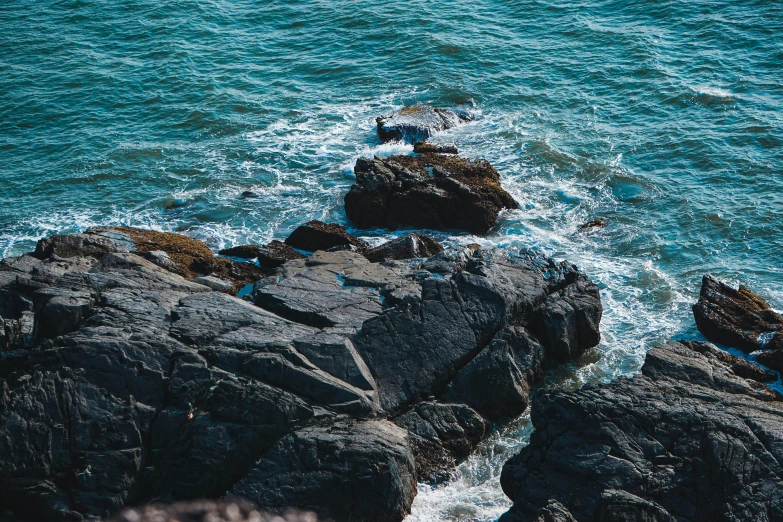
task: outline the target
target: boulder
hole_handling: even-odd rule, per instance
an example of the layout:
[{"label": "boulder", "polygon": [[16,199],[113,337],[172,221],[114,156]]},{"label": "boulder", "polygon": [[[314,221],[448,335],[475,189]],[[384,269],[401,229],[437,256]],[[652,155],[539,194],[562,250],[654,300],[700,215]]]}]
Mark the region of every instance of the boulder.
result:
[{"label": "boulder", "polygon": [[378,134],[381,140],[385,142],[394,140],[414,143],[425,140],[436,133],[456,126],[462,123],[473,119],[472,114],[466,110],[455,110],[436,108],[424,105],[415,105],[406,107],[389,116],[378,117],[376,121]]},{"label": "boulder", "polygon": [[372,262],[379,262],[391,260],[404,260],[416,258],[428,258],[444,250],[443,246],[432,238],[415,232],[412,232],[367,251],[363,254]]},{"label": "boulder", "polygon": [[483,235],[496,224],[498,214],[505,209],[516,209],[517,205],[512,196],[501,187],[499,173],[487,160],[472,160],[456,156],[436,154],[423,154],[418,156],[398,156],[370,159],[360,158],[355,165],[356,182],[345,197],[345,208],[348,219],[360,228],[384,227],[389,229],[406,228],[424,228],[442,230],[456,229]]},{"label": "boulder", "polygon": [[406,431],[387,421],[372,420],[363,422],[335,423],[327,427],[306,428],[283,438],[272,450],[254,464],[247,476],[232,487],[232,494],[247,498],[269,509],[281,512],[291,507],[314,511],[324,518],[346,521],[376,520],[382,522],[398,522],[409,512],[416,490],[416,477],[413,457]]},{"label": "boulder", "polygon": [[714,347],[674,342],[649,351],[641,374],[631,379],[622,378],[610,384],[589,385],[579,390],[538,392],[533,399],[531,417],[535,429],[529,445],[505,464],[501,477],[502,490],[515,502],[513,508],[500,519],[504,522],[525,521],[541,515],[541,509],[555,502],[578,521],[719,521],[776,520],[783,516],[783,423],[782,397],[762,384],[737,374],[733,363],[711,355]]},{"label": "boulder", "polygon": [[346,246],[351,245],[361,252],[370,246],[365,242],[347,233],[345,227],[335,224],[328,224],[314,220],[296,228],[285,241],[285,244],[293,248],[310,252],[314,252],[320,250],[328,250],[334,247]]},{"label": "boulder", "polygon": [[744,286],[735,289],[708,274],[704,276],[699,301],[693,307],[693,313],[698,328],[710,341],[739,349],[748,353],[760,350],[765,352],[757,354],[757,360],[778,371],[783,371],[783,317],[774,311],[764,299]]}]

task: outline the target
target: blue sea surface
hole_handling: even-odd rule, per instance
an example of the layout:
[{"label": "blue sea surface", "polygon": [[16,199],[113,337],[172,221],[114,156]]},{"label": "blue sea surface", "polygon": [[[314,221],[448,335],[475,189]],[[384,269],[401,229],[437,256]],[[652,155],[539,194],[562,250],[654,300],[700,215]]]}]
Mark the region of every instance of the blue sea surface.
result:
[{"label": "blue sea surface", "polygon": [[[471,0],[381,2],[344,0],[284,1],[209,0],[35,1],[6,0],[0,4],[0,256],[20,255],[48,234],[79,231],[93,225],[120,224],[184,232],[217,247],[283,238],[310,218],[347,224],[342,199],[353,181],[352,166],[359,156],[411,153],[409,144],[381,144],[374,131],[374,118],[410,104],[475,105],[477,120],[442,134],[467,156],[488,158],[501,172],[503,185],[520,202],[520,209],[502,214],[498,227],[485,237],[435,233],[444,242],[535,248],[576,264],[600,285],[605,308],[602,345],[575,363],[551,373],[549,385],[576,386],[638,372],[647,349],[673,338],[698,337],[690,310],[705,272],[754,289],[780,311],[783,301],[783,2],[764,0],[557,1]],[[525,417],[497,434],[442,487],[421,486],[410,520],[495,520],[509,505],[498,485],[499,465],[529,437],[530,422]],[[594,218],[608,219],[608,226],[591,234],[577,234],[579,225]],[[353,231],[377,242],[392,236],[386,231]]]}]

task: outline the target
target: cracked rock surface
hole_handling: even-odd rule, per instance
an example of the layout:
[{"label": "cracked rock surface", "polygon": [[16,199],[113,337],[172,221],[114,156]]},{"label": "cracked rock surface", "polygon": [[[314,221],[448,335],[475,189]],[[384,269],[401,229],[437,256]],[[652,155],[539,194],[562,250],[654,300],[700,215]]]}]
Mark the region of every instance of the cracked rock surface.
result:
[{"label": "cracked rock surface", "polygon": [[500,481],[505,493],[515,502],[513,508],[500,519],[504,522],[536,520],[617,521],[621,520],[699,522],[782,521],[783,517],[783,404],[779,395],[757,381],[747,378],[741,359],[721,351],[708,343],[682,342],[669,344],[649,351],[640,376],[620,379],[608,385],[591,385],[577,391],[559,391],[536,394],[532,404],[532,421],[535,428],[529,445],[505,464]]},{"label": "cracked rock surface", "polygon": [[[457,459],[465,458],[486,433],[489,423],[511,418],[526,407],[530,386],[548,364],[578,355],[597,343],[601,306],[597,287],[573,266],[533,254],[478,249],[446,250],[426,259],[372,263],[355,250],[319,251],[306,258],[288,261],[259,281],[244,300],[199,282],[201,262],[184,250],[191,242],[164,236],[173,267],[146,255],[162,237],[140,233],[106,234],[103,230],[77,236],[56,236],[43,241],[36,253],[0,261],[0,508],[28,520],[78,521],[110,516],[125,506],[236,494],[248,497],[262,511],[281,512],[290,507],[316,511],[319,517],[340,520],[401,520],[410,508],[418,481],[444,475]],[[157,242],[142,253],[130,236]],[[494,403],[480,391],[492,381],[498,396]]]}]

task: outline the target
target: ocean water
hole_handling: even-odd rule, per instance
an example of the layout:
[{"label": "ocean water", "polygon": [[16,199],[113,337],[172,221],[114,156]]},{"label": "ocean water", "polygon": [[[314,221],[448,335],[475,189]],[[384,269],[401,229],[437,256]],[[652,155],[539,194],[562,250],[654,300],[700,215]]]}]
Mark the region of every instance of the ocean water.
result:
[{"label": "ocean water", "polygon": [[[637,373],[647,350],[670,339],[698,337],[690,310],[705,272],[752,288],[783,310],[783,3],[769,0],[551,1],[462,0],[401,2],[196,0],[150,1],[45,0],[38,2],[5,1],[0,4],[0,256],[29,252],[41,236],[105,224],[121,224],[185,232],[216,247],[281,238],[310,218],[346,223],[342,199],[352,183],[352,166],[358,156],[410,153],[408,144],[380,144],[374,132],[374,118],[412,103],[476,106],[477,120],[443,134],[468,156],[488,158],[498,169],[521,209],[503,214],[496,229],[483,238],[435,233],[444,242],[535,248],[578,265],[600,285],[605,308],[602,344],[575,363],[552,371],[545,385],[571,387]],[[528,439],[532,426],[525,416],[499,431],[442,486],[421,486],[409,520],[495,520],[509,505],[498,485],[499,466]],[[609,226],[590,234],[577,234],[578,225],[600,216]],[[391,236],[387,231],[354,231],[377,243]]]}]

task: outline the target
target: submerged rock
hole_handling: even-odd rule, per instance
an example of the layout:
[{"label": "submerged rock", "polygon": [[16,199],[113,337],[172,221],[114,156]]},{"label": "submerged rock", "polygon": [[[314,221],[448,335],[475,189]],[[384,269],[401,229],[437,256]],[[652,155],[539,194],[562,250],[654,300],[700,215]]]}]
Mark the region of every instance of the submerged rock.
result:
[{"label": "submerged rock", "polygon": [[592,231],[598,229],[606,227],[608,224],[608,220],[601,218],[597,218],[583,224],[579,226],[578,231],[584,233]]},{"label": "submerged rock", "polygon": [[424,141],[419,141],[414,144],[414,153],[422,154],[425,153],[452,154],[458,154],[458,148],[454,145],[446,145],[434,144]]},{"label": "submerged rock", "polygon": [[710,275],[704,275],[699,301],[693,308],[694,317],[699,330],[711,341],[740,349],[745,352],[764,351],[756,356],[758,361],[778,371],[783,371],[783,317],[774,311],[764,299],[744,286],[735,289],[721,282]]},{"label": "submerged rock", "polygon": [[[318,251],[307,258],[288,261],[255,285],[248,301],[217,291],[216,278],[192,281],[177,273],[196,259],[180,240],[150,236],[147,248],[165,251],[178,266],[167,270],[134,253],[103,243],[104,230],[81,237],[48,241],[38,253],[0,261],[0,508],[31,520],[78,520],[84,517],[105,517],[129,503],[220,497],[228,492],[249,496],[261,509],[277,513],[292,505],[340,520],[401,520],[411,505],[417,480],[444,476],[453,464],[466,456],[485,433],[489,422],[514,415],[527,405],[529,386],[548,364],[579,354],[597,343],[601,306],[597,287],[571,265],[534,255],[476,248],[441,252],[426,260],[378,264],[351,250]],[[140,243],[123,232],[114,232],[131,251]],[[482,389],[490,381],[496,397],[493,403]]]},{"label": "submerged rock", "polygon": [[320,250],[328,250],[335,247],[352,246],[361,251],[370,247],[367,243],[349,234],[343,226],[335,224],[328,224],[314,220],[296,228],[284,242],[290,247],[309,252],[314,252]]},{"label": "submerged rock", "polygon": [[517,203],[501,186],[499,173],[487,160],[471,160],[459,157],[435,154],[423,154],[419,156],[393,156],[388,158],[358,159],[355,168],[356,182],[345,197],[346,216],[359,228],[383,227],[391,229],[402,228],[425,228],[441,230],[456,229],[478,234],[484,234],[495,225],[500,210],[517,208]]},{"label": "submerged rock", "polygon": [[424,105],[408,106],[389,116],[376,118],[378,135],[383,142],[395,140],[413,143],[425,140],[436,133],[456,126],[473,118],[470,112],[466,110],[455,110],[436,108]]},{"label": "submerged rock", "polygon": [[719,521],[777,520],[783,517],[783,429],[783,403],[780,396],[759,382],[741,377],[733,360],[725,361],[712,345],[673,343],[649,351],[641,374],[631,379],[623,378],[606,385],[589,385],[579,390],[538,393],[533,400],[531,416],[535,429],[529,445],[505,464],[500,481],[504,491],[516,504],[501,520],[505,522],[530,520],[542,514],[541,510],[555,503],[568,512],[546,520],[630,520],[681,521],[696,522]]},{"label": "submerged rock", "polygon": [[379,262],[391,260],[401,260],[417,258],[428,258],[444,250],[442,245],[430,237],[414,232],[413,232],[366,251],[364,254],[371,262]]}]

